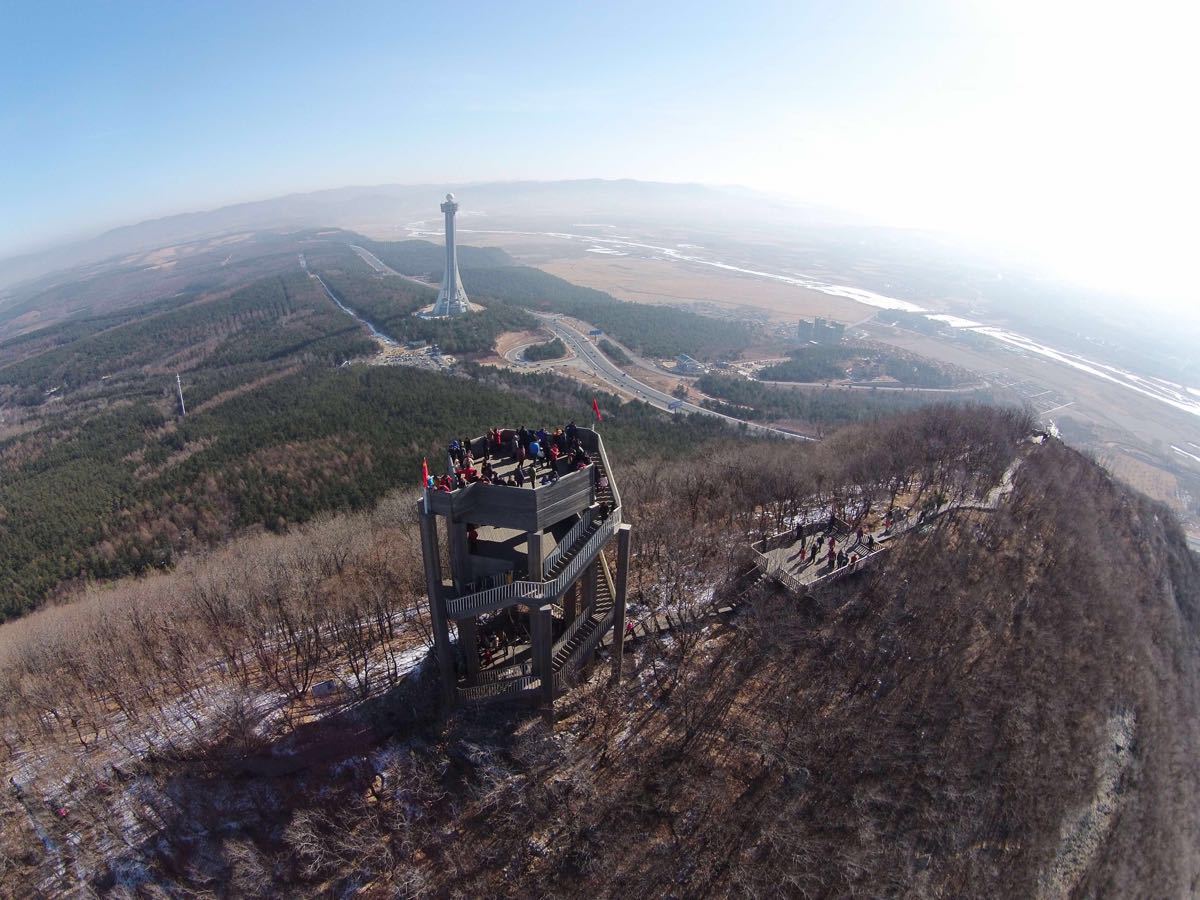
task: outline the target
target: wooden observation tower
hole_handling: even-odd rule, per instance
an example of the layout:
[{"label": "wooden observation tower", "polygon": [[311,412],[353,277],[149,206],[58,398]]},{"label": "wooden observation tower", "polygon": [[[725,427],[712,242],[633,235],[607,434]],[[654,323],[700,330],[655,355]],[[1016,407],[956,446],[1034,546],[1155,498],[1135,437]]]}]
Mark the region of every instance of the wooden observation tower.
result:
[{"label": "wooden observation tower", "polygon": [[[478,481],[449,491],[428,488],[418,505],[425,573],[444,700],[448,704],[524,695],[550,712],[555,699],[591,660],[601,639],[613,628],[614,676],[620,678],[631,526],[623,522],[620,494],[599,433],[580,427],[572,431],[587,458],[572,465],[561,459],[554,470],[546,463],[535,466],[533,483],[520,487]],[[498,453],[485,437],[470,441],[471,452],[477,461],[487,460],[501,477],[515,470],[517,463],[507,452],[515,432],[503,429]],[[604,553],[616,537],[615,563]]]}]

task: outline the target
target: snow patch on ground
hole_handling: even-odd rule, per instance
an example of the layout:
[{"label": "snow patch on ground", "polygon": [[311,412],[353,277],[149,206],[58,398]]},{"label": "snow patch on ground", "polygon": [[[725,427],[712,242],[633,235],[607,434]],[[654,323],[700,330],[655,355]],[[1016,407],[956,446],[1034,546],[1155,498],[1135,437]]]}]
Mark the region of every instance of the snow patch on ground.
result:
[{"label": "snow patch on ground", "polygon": [[1172,450],[1191,459],[1196,462],[1200,462],[1200,455],[1194,454],[1175,445],[1171,445]]}]

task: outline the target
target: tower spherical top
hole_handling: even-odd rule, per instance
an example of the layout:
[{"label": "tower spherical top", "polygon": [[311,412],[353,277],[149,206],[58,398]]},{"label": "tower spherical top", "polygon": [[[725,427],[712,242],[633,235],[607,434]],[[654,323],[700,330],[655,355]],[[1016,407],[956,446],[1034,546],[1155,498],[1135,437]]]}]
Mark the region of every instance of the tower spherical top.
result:
[{"label": "tower spherical top", "polygon": [[453,193],[446,193],[446,202],[455,202],[455,197]]}]

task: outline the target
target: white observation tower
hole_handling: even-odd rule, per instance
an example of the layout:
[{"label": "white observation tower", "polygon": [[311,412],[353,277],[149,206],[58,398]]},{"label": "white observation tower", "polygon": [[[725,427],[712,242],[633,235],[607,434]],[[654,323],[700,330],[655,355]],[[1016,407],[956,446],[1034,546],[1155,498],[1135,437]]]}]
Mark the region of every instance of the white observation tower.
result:
[{"label": "white observation tower", "polygon": [[440,207],[445,217],[445,269],[439,293],[431,314],[435,317],[444,317],[464,315],[470,310],[467,296],[462,286],[457,264],[455,241],[455,216],[459,206],[452,192],[448,193],[444,202]]}]

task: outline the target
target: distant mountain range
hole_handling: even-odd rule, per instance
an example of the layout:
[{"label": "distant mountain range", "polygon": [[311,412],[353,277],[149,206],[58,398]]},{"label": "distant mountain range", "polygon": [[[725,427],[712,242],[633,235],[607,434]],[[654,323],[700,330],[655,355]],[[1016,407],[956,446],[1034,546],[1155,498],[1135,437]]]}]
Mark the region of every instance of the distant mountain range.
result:
[{"label": "distant mountain range", "polygon": [[480,213],[507,218],[602,217],[597,220],[617,224],[629,221],[695,224],[699,222],[796,225],[849,224],[855,220],[832,210],[788,202],[742,188],[623,180],[590,179],[552,182],[529,181],[445,185],[384,185],[337,188],[227,206],[212,210],[184,213],[112,229],[97,236],[42,251],[0,259],[0,288],[58,271],[163,246],[232,233],[296,227],[399,228],[409,221],[439,218],[438,204],[448,190],[462,194],[463,216]]}]

